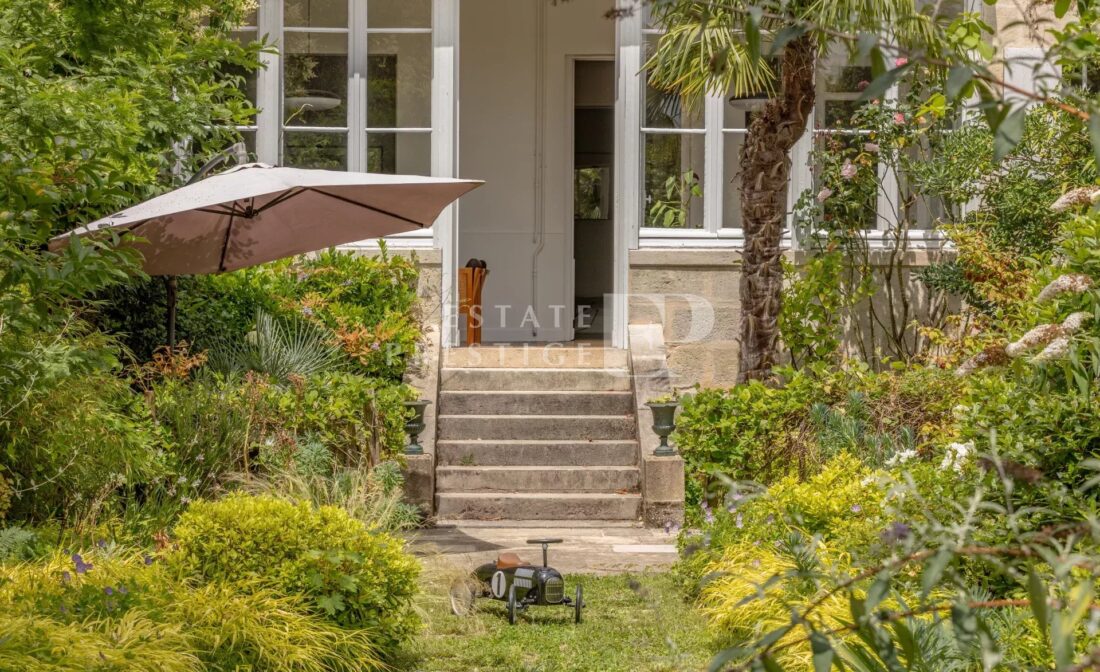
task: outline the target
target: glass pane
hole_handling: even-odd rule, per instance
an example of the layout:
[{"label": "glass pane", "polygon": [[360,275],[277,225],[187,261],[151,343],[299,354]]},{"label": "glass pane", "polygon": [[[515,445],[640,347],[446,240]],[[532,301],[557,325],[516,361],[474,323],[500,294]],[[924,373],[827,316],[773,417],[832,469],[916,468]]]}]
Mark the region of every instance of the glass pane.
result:
[{"label": "glass pane", "polygon": [[611,218],[610,210],[612,185],[610,178],[610,168],[605,166],[578,168],[574,169],[574,220],[607,220]]},{"label": "glass pane", "polygon": [[394,174],[431,175],[431,133],[372,133],[367,135],[367,172]]},{"label": "glass pane", "polygon": [[853,119],[853,115],[864,105],[854,100],[828,100],[824,102],[824,128],[852,128],[856,125]]},{"label": "glass pane", "polygon": [[246,15],[241,25],[245,27],[254,27],[258,26],[258,9],[254,9]]},{"label": "glass pane", "polygon": [[347,140],[346,133],[326,133],[285,131],[283,141],[281,165],[292,167],[347,170]]},{"label": "glass pane", "polygon": [[745,133],[724,133],[723,137],[724,167],[724,182],[721,186],[723,193],[723,217],[722,226],[726,228],[743,228],[743,221],[741,211],[741,166],[740,157],[745,138]]},{"label": "glass pane", "polygon": [[368,39],[369,48],[367,78],[368,88],[367,126],[373,128],[431,128],[431,98],[432,54],[430,34],[371,34]]},{"label": "glass pane", "polygon": [[346,28],[348,24],[348,0],[284,0],[284,25],[290,27],[309,27]]},{"label": "glass pane", "polygon": [[[678,94],[659,90],[647,85],[645,95],[645,127],[654,128],[684,128],[699,129],[703,127],[703,105],[701,100],[697,101],[693,107],[686,104]],[[653,53],[656,48],[659,35],[648,35],[647,40],[647,57]]]},{"label": "glass pane", "polygon": [[[225,66],[225,71],[227,75],[235,79],[238,87],[253,105],[257,105],[257,90],[258,74],[256,70],[249,71],[242,67],[230,64]],[[231,34],[233,39],[246,44],[258,39],[257,30],[238,30]]]},{"label": "glass pane", "polygon": [[645,226],[661,228],[703,228],[703,191],[704,135],[658,134],[645,134],[645,199],[644,204]]},{"label": "glass pane", "polygon": [[373,29],[378,28],[431,28],[431,0],[368,0],[368,27]]},{"label": "glass pane", "polygon": [[341,127],[347,125],[347,34],[285,33],[284,86],[284,117],[286,125],[311,126],[332,126]]},{"label": "glass pane", "polygon": [[251,160],[255,160],[257,151],[256,148],[256,142],[257,130],[238,130],[246,147]]}]

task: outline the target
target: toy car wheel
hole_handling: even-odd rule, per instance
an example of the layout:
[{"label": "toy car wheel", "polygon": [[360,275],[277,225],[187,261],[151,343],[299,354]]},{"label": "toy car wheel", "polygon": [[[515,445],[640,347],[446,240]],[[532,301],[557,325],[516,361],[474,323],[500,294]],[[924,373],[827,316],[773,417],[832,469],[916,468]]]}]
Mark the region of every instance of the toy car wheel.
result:
[{"label": "toy car wheel", "polygon": [[511,625],[515,625],[517,621],[517,603],[515,591],[515,587],[514,585],[509,588],[507,605],[508,615],[508,620]]},{"label": "toy car wheel", "polygon": [[582,588],[579,584],[576,589],[576,593],[574,606],[575,612],[575,623],[578,624],[582,623],[583,593]]},{"label": "toy car wheel", "polygon": [[467,576],[455,580],[451,585],[449,593],[450,604],[452,613],[457,616],[463,617],[467,615],[473,610],[476,598],[480,589],[479,583],[475,577],[471,576]]}]

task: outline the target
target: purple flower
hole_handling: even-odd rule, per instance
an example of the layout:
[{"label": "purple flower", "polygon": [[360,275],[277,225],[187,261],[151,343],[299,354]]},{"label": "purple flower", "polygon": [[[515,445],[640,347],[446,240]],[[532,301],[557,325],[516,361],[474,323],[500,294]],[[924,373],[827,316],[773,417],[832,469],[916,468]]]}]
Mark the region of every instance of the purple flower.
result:
[{"label": "purple flower", "polygon": [[100,549],[105,549],[107,546],[107,542],[104,540],[100,540],[96,542],[96,544]]},{"label": "purple flower", "polygon": [[94,567],[91,563],[85,563],[81,555],[79,554],[73,554],[71,557],[74,563],[76,573],[82,575]]},{"label": "purple flower", "polygon": [[109,586],[104,588],[104,593],[108,596],[109,596],[113,595],[115,591],[112,587]]},{"label": "purple flower", "polygon": [[61,575],[61,581],[66,584],[70,583],[72,578],[71,574],[67,571],[63,571]]},{"label": "purple flower", "polygon": [[376,341],[371,344],[370,349],[373,351],[378,351],[380,348],[380,343]]},{"label": "purple flower", "polygon": [[118,588],[118,592],[123,595],[124,595],[128,594],[128,590],[124,585],[120,585]]},{"label": "purple flower", "polygon": [[147,554],[143,554],[143,561],[146,566],[151,566],[156,561],[153,557]]},{"label": "purple flower", "polygon": [[769,514],[765,520],[765,524],[769,525],[774,523],[775,521],[775,517],[776,516]]},{"label": "purple flower", "polygon": [[714,522],[715,520],[714,514],[708,509],[705,512],[705,521],[709,524]]},{"label": "purple flower", "polygon": [[862,509],[861,505],[857,503],[858,504],[853,504],[851,507],[851,511],[858,514],[862,512]]},{"label": "purple flower", "polygon": [[884,542],[891,543],[896,543],[909,537],[911,533],[911,528],[903,522],[895,522],[883,532],[881,536]]}]

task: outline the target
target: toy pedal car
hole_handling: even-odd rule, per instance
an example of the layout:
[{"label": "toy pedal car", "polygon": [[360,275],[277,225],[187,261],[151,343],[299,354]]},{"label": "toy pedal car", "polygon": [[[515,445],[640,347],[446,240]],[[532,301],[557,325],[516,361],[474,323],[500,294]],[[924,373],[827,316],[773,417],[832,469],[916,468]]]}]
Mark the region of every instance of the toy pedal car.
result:
[{"label": "toy pedal car", "polygon": [[573,599],[564,595],[564,579],[561,573],[548,566],[547,560],[549,544],[561,543],[562,539],[540,539],[527,539],[528,544],[539,544],[542,548],[542,567],[525,563],[514,553],[501,553],[495,562],[487,563],[477,568],[471,576],[457,580],[451,585],[450,596],[451,609],[455,615],[464,616],[469,613],[477,597],[485,597],[506,602],[509,623],[515,625],[517,614],[531,606],[561,605],[574,607],[574,623],[581,624],[583,607],[582,588],[578,585]]}]

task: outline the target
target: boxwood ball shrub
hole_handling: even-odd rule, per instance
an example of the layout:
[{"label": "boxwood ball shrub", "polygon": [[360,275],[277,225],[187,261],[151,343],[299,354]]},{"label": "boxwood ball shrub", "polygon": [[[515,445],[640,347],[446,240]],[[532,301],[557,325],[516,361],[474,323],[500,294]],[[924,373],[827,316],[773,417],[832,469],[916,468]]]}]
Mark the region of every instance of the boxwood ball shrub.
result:
[{"label": "boxwood ball shrub", "polygon": [[315,508],[307,503],[292,503],[275,497],[234,494],[220,501],[195,503],[181,518],[174,532],[178,547],[171,560],[183,574],[199,580],[229,582],[243,590],[270,589],[279,594],[305,596],[314,611],[345,627],[370,629],[381,653],[390,654],[417,629],[418,619],[411,607],[420,566],[416,559],[404,551],[402,542],[384,533],[368,529],[341,509],[324,506]]}]

